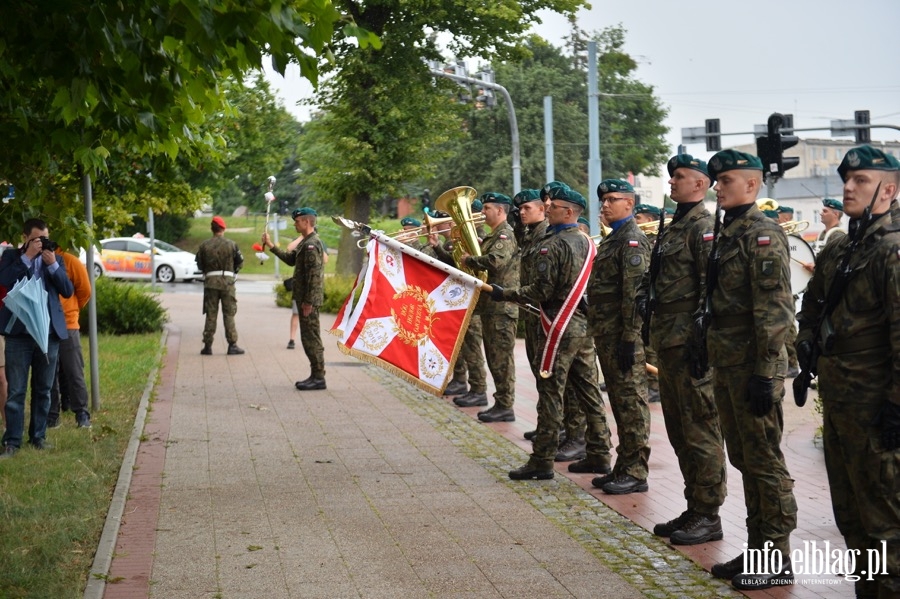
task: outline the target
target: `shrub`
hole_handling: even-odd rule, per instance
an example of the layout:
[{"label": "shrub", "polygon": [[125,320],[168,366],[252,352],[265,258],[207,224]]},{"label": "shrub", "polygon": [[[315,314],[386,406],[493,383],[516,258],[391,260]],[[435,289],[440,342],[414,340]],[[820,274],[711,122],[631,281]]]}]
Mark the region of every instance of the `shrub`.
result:
[{"label": "shrub", "polygon": [[[174,244],[185,237],[190,229],[190,220],[187,215],[171,214],[154,215],[154,234],[156,239],[169,242]],[[140,233],[144,235],[149,235],[149,229],[145,218],[138,216],[134,218],[133,224],[122,228],[120,235],[126,237],[132,236],[136,233]]]},{"label": "shrub", "polygon": [[[167,320],[167,313],[148,286],[119,282],[103,277],[96,280],[95,290],[97,309],[97,322],[98,332],[117,335],[149,333],[161,331],[164,324]],[[87,330],[88,309],[81,311],[80,324],[82,330]]]}]

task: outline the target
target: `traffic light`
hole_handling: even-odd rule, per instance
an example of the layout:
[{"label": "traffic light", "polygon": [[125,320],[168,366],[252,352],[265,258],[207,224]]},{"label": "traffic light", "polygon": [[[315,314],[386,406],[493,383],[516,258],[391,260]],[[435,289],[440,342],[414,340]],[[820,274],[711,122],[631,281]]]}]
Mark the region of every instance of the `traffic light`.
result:
[{"label": "traffic light", "polygon": [[[871,131],[868,127],[861,129],[854,129],[855,139],[857,144],[871,143]],[[855,111],[855,123],[858,125],[870,125],[870,112],[867,110],[861,110],[859,111]]]},{"label": "traffic light", "polygon": [[706,141],[706,151],[715,152],[721,151],[720,120],[718,119],[705,119]]},{"label": "traffic light", "polygon": [[800,159],[796,157],[785,157],[783,151],[798,144],[799,138],[792,135],[784,135],[780,132],[784,124],[784,116],[778,113],[774,113],[768,118],[767,129],[768,135],[757,139],[757,153],[763,164],[765,175],[769,177],[782,177],[786,171],[799,165]]}]

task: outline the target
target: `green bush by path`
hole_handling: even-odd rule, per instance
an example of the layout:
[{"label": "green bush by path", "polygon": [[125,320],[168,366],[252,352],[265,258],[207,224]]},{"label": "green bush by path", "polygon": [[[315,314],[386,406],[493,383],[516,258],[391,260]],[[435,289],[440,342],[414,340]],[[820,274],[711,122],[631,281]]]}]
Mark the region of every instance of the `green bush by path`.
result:
[{"label": "green bush by path", "polygon": [[[112,334],[135,334],[160,332],[167,319],[167,315],[151,286],[116,281],[104,276],[95,281],[95,291],[97,310],[97,322],[98,332]],[[88,309],[80,313],[80,327],[87,332]]]},{"label": "green bush by path", "polygon": [[[7,599],[45,598],[76,599],[82,596],[133,424],[136,411],[151,370],[159,364],[159,333],[134,336],[99,336],[101,410],[92,413],[93,429],[78,429],[70,412],[62,413],[59,428],[48,430],[47,439],[55,448],[39,451],[25,446],[12,458],[0,463],[0,597]],[[83,345],[86,357],[88,341],[85,335]]]},{"label": "green bush by path", "polygon": [[[350,293],[356,277],[344,277],[336,276],[326,276],[324,283],[324,299],[323,304],[320,309],[320,313],[337,313]],[[292,296],[291,292],[287,291],[283,283],[278,281],[273,287],[276,305],[281,307],[290,308]]]}]

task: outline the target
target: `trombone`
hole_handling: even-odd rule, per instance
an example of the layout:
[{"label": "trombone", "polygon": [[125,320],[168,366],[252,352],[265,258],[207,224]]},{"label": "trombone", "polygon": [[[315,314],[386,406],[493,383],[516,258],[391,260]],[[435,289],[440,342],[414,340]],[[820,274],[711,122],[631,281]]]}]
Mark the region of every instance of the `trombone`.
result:
[{"label": "trombone", "polygon": [[[452,217],[446,217],[436,218],[427,213],[424,217],[424,225],[413,229],[402,229],[386,235],[403,243],[408,243],[420,237],[430,235],[438,232],[437,229],[446,224],[451,224],[451,229],[458,226]],[[471,218],[466,222],[470,222],[476,227],[483,225],[485,219],[483,213],[473,213]],[[367,238],[362,238],[357,241],[357,247],[364,250],[368,242]]]}]

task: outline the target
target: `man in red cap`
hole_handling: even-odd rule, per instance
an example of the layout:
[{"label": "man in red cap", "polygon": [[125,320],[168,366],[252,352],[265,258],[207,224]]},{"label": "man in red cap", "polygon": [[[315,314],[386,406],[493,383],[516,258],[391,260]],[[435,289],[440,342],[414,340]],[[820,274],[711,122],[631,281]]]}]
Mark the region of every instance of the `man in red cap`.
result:
[{"label": "man in red cap", "polygon": [[237,355],[245,353],[237,344],[237,333],[234,320],[237,310],[235,287],[235,277],[243,263],[243,257],[238,246],[235,242],[224,237],[226,226],[224,219],[219,216],[213,216],[211,223],[212,237],[201,244],[196,255],[197,266],[204,274],[204,289],[203,312],[206,316],[201,355],[211,355],[213,338],[216,330],[219,307],[221,302],[226,339],[228,343],[227,355]]}]

